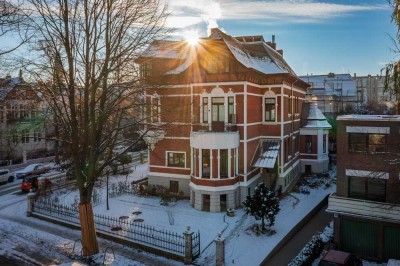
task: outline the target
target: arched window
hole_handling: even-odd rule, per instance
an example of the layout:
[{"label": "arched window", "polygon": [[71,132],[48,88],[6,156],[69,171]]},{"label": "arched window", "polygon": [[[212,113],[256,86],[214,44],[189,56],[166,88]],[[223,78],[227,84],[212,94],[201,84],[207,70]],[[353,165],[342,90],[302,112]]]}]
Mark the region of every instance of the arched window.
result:
[{"label": "arched window", "polygon": [[277,118],[276,109],[277,105],[276,96],[272,91],[267,91],[269,92],[266,92],[263,98],[263,122],[271,122],[275,123]]}]

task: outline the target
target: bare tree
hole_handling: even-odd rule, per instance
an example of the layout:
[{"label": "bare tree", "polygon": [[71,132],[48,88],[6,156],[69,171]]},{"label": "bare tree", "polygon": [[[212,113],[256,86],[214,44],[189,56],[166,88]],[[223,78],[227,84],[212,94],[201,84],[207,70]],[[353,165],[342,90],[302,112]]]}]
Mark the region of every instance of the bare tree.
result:
[{"label": "bare tree", "polygon": [[[396,59],[396,61],[388,63],[382,71],[385,72],[385,76],[384,89],[385,92],[389,91],[395,98],[397,102],[397,114],[400,114],[400,61]],[[396,54],[400,53],[400,2],[397,0],[388,0],[388,1],[392,8],[392,22],[394,22],[397,27],[397,32],[395,38],[392,38],[393,43],[395,48],[393,49]]]},{"label": "bare tree", "polygon": [[[22,4],[18,1],[0,0],[0,40],[3,44],[11,42],[12,40],[16,42],[13,45],[0,47],[0,57],[4,55],[12,52],[24,44],[29,38],[31,33],[29,25],[29,17],[27,11],[22,8]],[[6,42],[6,38],[9,38]]]},{"label": "bare tree", "polygon": [[164,1],[156,0],[28,0],[32,9],[32,23],[37,33],[36,40],[32,40],[32,54],[38,56],[24,60],[29,62],[29,68],[34,79],[40,80],[41,93],[48,102],[51,119],[57,125],[56,136],[65,156],[71,160],[80,194],[79,212],[84,255],[93,255],[99,251],[96,236],[91,199],[94,184],[104,169],[124,153],[113,153],[113,147],[123,144],[127,150],[139,144],[150,130],[156,129],[146,124],[147,118],[142,110],[145,103],[144,91],[135,60],[154,39],[161,38],[166,32],[164,25],[166,13]]}]

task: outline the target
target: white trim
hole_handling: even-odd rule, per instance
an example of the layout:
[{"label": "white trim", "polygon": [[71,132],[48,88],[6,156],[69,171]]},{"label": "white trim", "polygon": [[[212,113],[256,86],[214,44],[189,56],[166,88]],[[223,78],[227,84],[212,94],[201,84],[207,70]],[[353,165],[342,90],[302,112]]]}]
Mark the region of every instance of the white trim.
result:
[{"label": "white trim", "polygon": [[239,180],[236,184],[228,186],[220,186],[216,187],[206,186],[197,185],[191,182],[189,184],[190,188],[197,191],[201,191],[218,192],[232,190],[234,190],[238,188],[239,186]]},{"label": "white trim", "polygon": [[169,136],[171,137],[164,137],[164,139],[168,139],[179,140],[190,140],[190,137],[175,137]]},{"label": "white trim", "polygon": [[169,94],[167,95],[159,95],[159,97],[180,97],[195,96],[201,96],[201,94]]},{"label": "white trim", "polygon": [[[294,168],[298,166],[297,165],[300,163],[300,159],[298,159],[291,167],[281,174],[280,173],[279,178],[285,178],[291,170],[292,172]],[[288,164],[286,164],[282,167],[280,168],[282,169]]]},{"label": "white trim", "polygon": [[166,150],[165,153],[165,166],[167,166],[169,168],[179,168],[181,167],[169,166],[168,165],[168,153],[183,153],[184,155],[184,167],[180,169],[189,169],[187,168],[186,167],[186,160],[187,162],[186,157],[186,151],[172,151]]},{"label": "white trim", "polygon": [[161,168],[165,169],[169,169],[184,170],[190,170],[190,168],[173,167],[172,167],[157,165],[149,165],[149,167]]},{"label": "white trim", "polygon": [[[245,174],[247,172],[247,126],[246,126],[243,131],[244,133],[243,139],[246,140],[244,143],[244,159],[243,163],[244,168],[243,169]],[[244,111],[244,121],[243,121],[245,125],[247,124],[247,82],[245,82],[244,87],[243,105]],[[245,177],[245,180],[247,180],[247,177]]]},{"label": "white trim", "polygon": [[385,172],[379,172],[362,170],[348,169],[346,169],[345,174],[346,172],[346,176],[354,176],[371,178],[384,179],[389,179],[389,173]]},{"label": "white trim", "polygon": [[180,179],[185,179],[190,180],[190,175],[174,174],[169,173],[153,172],[149,172],[147,175],[147,177],[151,176],[158,177],[164,177]]},{"label": "white trim", "polygon": [[[239,85],[243,85],[246,83],[251,86],[258,88],[265,88],[270,89],[275,88],[279,88],[283,86],[286,89],[292,89],[292,88],[284,83],[267,85],[261,85],[246,81],[237,81],[235,82],[220,82],[200,83],[193,83],[187,84],[173,85],[163,86],[163,88],[187,88],[192,85],[193,86],[201,87],[208,86],[212,86]],[[301,90],[296,88],[293,88],[293,90],[297,92],[302,94],[306,94],[306,91]]]},{"label": "white trim", "polygon": [[390,134],[390,127],[376,127],[358,126],[346,126],[346,132],[349,133],[365,133],[382,134]]},{"label": "white trim", "polygon": [[245,182],[240,182],[240,186],[243,187],[247,187],[254,183],[254,182],[259,181],[257,180],[261,177],[261,173],[259,173],[257,174],[249,180],[243,181]]}]

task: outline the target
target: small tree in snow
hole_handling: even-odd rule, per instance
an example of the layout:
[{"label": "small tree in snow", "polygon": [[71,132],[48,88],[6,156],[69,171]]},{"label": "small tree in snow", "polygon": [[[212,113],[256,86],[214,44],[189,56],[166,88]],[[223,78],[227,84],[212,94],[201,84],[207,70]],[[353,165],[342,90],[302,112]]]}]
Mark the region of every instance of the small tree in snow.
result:
[{"label": "small tree in snow", "polygon": [[279,204],[279,199],[275,196],[274,192],[266,187],[264,183],[260,183],[255,189],[255,193],[251,196],[247,196],[246,201],[243,203],[245,207],[245,212],[255,217],[256,220],[262,220],[262,231],[264,232],[266,231],[265,224],[269,227],[273,226],[275,221],[275,215],[280,211]]}]

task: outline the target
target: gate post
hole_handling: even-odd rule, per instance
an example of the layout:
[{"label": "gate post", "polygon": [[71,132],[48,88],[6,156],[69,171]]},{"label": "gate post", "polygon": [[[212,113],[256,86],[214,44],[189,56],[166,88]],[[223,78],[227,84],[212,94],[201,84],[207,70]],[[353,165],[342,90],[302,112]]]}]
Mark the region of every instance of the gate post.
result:
[{"label": "gate post", "polygon": [[184,264],[191,264],[193,260],[192,247],[192,238],[193,232],[190,231],[190,226],[187,226],[187,231],[184,232],[185,244],[185,251]]},{"label": "gate post", "polygon": [[29,218],[32,214],[34,207],[35,193],[29,193],[27,197],[27,215]]},{"label": "gate post", "polygon": [[225,248],[224,241],[225,241],[222,237],[221,239],[221,234],[218,234],[217,238],[215,239],[216,249],[216,266],[224,266],[225,254]]}]

